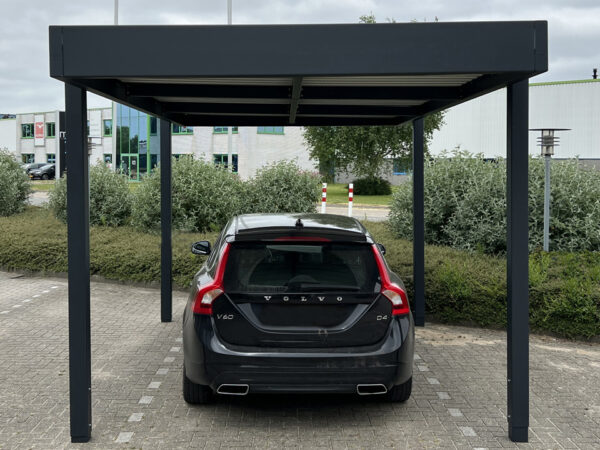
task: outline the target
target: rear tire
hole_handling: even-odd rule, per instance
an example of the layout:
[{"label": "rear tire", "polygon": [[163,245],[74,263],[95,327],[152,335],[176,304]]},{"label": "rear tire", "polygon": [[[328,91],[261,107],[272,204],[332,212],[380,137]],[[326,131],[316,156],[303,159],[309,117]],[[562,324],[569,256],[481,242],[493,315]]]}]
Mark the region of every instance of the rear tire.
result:
[{"label": "rear tire", "polygon": [[404,402],[410,398],[412,390],[412,376],[409,380],[402,384],[393,387],[387,392],[387,397],[390,402]]},{"label": "rear tire", "polygon": [[185,401],[190,404],[205,404],[210,403],[213,397],[213,393],[211,389],[207,386],[197,384],[188,379],[186,375],[185,365],[182,372],[183,378],[183,396]]},{"label": "rear tire", "polygon": [[43,180],[47,180],[49,179],[49,175],[47,174],[43,174],[42,177]]}]

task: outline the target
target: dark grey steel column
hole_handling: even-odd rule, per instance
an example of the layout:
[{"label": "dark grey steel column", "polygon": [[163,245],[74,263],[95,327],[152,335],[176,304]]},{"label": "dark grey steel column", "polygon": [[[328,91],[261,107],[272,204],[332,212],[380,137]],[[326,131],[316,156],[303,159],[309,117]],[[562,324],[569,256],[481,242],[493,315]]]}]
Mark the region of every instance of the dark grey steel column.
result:
[{"label": "dark grey steel column", "polygon": [[415,312],[414,317],[415,325],[420,326],[424,326],[425,322],[425,309],[424,262],[424,152],[424,123],[423,118],[419,118],[413,121],[413,272]]},{"label": "dark grey steel column", "polygon": [[160,163],[161,185],[161,322],[172,322],[172,239],[171,235],[172,213],[171,190],[171,122],[160,119]]},{"label": "dark grey steel column", "polygon": [[528,344],[529,330],[528,319],[529,311],[528,288],[528,88],[528,80],[524,80],[508,86],[507,95],[507,311],[508,315],[507,346],[507,386],[508,390],[507,413],[509,428],[509,438],[515,442],[528,442],[529,410],[529,351]]},{"label": "dark grey steel column", "polygon": [[68,173],[67,194],[68,258],[68,300],[69,322],[69,378],[70,400],[70,429],[72,442],[88,442],[91,436],[91,363],[90,330],[89,213],[89,200],[88,155],[86,129],[87,118],[86,91],[66,83],[65,89],[66,123],[66,153]]}]

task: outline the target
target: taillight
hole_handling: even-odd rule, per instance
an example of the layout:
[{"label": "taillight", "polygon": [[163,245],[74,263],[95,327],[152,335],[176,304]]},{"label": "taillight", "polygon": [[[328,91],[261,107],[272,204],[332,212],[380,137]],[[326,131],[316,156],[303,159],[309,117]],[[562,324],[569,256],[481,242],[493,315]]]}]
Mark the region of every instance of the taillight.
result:
[{"label": "taillight", "polygon": [[392,315],[407,315],[410,311],[409,305],[406,293],[401,287],[391,281],[386,267],[383,258],[375,244],[372,247],[382,283],[381,290],[381,294],[385,296],[392,304]]},{"label": "taillight", "polygon": [[229,244],[225,244],[217,265],[215,277],[211,283],[200,287],[197,294],[192,308],[194,313],[208,315],[212,315],[212,304],[214,300],[224,293],[223,282],[224,273],[229,253]]}]

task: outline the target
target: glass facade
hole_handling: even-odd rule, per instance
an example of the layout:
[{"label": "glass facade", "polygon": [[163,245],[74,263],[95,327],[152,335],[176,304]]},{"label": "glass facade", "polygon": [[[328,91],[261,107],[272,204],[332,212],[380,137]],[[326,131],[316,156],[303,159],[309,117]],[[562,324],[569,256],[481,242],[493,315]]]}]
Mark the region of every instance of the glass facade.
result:
[{"label": "glass facade", "polygon": [[46,137],[49,138],[54,138],[55,136],[55,123],[53,122],[50,122],[46,123]]},{"label": "glass facade", "polygon": [[272,127],[257,127],[257,133],[260,134],[284,134],[284,127],[274,127],[270,126]]},{"label": "glass facade", "polygon": [[34,124],[32,123],[26,123],[21,125],[21,137],[24,138],[33,138],[34,136]]},{"label": "glass facade", "polygon": [[[213,154],[213,158],[214,164],[218,166],[221,165],[227,168],[228,166],[228,154]],[[236,154],[232,154],[233,166],[232,172],[237,174],[238,170],[238,155]]]},{"label": "glass facade", "polygon": [[151,117],[144,113],[117,103],[117,120],[116,139],[117,143],[116,162],[116,169],[127,176],[130,181],[138,181],[158,165],[159,159],[159,138],[158,133],[151,133]]},{"label": "glass facade", "polygon": [[[228,132],[228,127],[213,127],[213,133],[216,134],[227,134]],[[232,128],[232,134],[237,134],[238,132],[238,128],[239,127],[235,126],[233,127]]]}]

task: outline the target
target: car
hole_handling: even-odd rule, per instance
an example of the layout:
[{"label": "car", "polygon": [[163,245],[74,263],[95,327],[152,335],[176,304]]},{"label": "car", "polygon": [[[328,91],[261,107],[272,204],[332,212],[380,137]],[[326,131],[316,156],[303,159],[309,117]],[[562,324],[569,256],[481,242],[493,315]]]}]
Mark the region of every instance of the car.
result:
[{"label": "car", "polygon": [[30,179],[34,179],[39,178],[44,180],[53,179],[55,176],[55,164],[46,164],[41,167],[36,169],[29,170],[29,175]]},{"label": "car", "polygon": [[38,169],[48,164],[49,163],[27,163],[22,166],[23,168],[26,172],[28,175],[30,172],[30,171]]},{"label": "car", "polygon": [[258,393],[337,393],[386,396],[389,401],[404,402],[411,396],[414,349],[414,324],[403,282],[389,267],[384,258],[385,248],[376,242],[362,224],[354,218],[338,214],[252,214],[233,217],[223,229],[212,247],[207,240],[192,244],[192,253],[209,256],[193,279],[191,290],[183,315],[183,398],[190,404],[209,403],[216,394],[239,395]]}]

